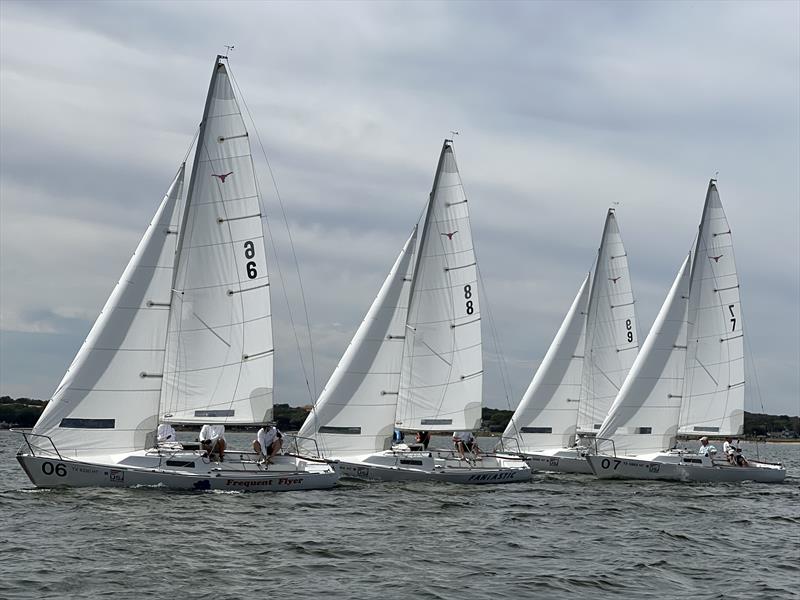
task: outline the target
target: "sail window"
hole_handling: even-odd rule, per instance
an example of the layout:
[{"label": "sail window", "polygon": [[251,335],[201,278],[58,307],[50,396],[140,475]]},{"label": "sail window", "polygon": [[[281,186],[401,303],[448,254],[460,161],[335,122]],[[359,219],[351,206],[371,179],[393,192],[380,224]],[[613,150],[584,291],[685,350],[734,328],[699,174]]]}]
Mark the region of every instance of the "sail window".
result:
[{"label": "sail window", "polygon": [[194,410],[194,417],[214,418],[225,417],[232,417],[236,414],[234,409],[218,409],[214,410]]},{"label": "sail window", "polygon": [[336,434],[361,435],[361,427],[349,427],[327,426],[323,426],[318,429],[318,433]]},{"label": "sail window", "polygon": [[195,464],[194,461],[169,460],[168,460],[166,462],[166,466],[172,467],[195,468]]},{"label": "sail window", "polygon": [[421,419],[421,425],[451,425],[453,421],[450,419]]},{"label": "sail window", "polygon": [[695,426],[692,430],[699,432],[720,432],[720,427],[703,426]]},{"label": "sail window", "polygon": [[61,421],[59,426],[63,428],[98,429],[115,429],[115,419],[96,419],[74,418],[63,418]]},{"label": "sail window", "polygon": [[634,429],[634,433],[637,434],[652,434],[652,427],[638,427]]},{"label": "sail window", "polygon": [[522,433],[546,434],[552,434],[552,427],[522,427],[521,430]]}]

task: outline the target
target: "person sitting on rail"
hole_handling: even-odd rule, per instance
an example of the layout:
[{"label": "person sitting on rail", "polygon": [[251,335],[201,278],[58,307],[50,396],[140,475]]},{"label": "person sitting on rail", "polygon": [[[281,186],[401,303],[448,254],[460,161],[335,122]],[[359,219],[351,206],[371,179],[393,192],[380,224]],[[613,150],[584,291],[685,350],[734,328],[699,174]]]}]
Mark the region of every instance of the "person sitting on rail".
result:
[{"label": "person sitting on rail", "polygon": [[226,447],[226,443],[224,435],[225,430],[224,425],[213,425],[205,424],[201,429],[199,436],[200,445],[206,456],[210,458],[215,454],[219,456],[219,462],[224,462],[224,452]]},{"label": "person sitting on rail", "polygon": [[271,464],[273,456],[279,452],[282,447],[283,439],[283,435],[276,426],[270,424],[266,424],[258,431],[256,440],[253,443],[253,448],[256,453],[264,464]]},{"label": "person sitting on rail", "polygon": [[718,453],[716,449],[713,445],[709,445],[709,441],[707,437],[704,436],[700,438],[700,442],[701,446],[698,450],[698,455],[712,457]]}]

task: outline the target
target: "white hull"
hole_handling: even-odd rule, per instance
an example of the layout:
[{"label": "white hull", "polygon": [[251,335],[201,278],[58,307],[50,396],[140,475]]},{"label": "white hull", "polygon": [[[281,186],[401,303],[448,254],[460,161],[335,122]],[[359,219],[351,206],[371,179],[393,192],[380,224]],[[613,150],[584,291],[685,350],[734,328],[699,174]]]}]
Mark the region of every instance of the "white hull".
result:
[{"label": "white hull", "polygon": [[526,463],[517,456],[502,454],[487,454],[469,460],[461,459],[457,453],[446,450],[413,451],[408,450],[388,450],[383,452],[357,457],[340,458],[339,467],[342,477],[346,477],[371,481],[438,481],[463,484],[490,484],[524,482],[530,480],[531,472]]},{"label": "white hull", "polygon": [[273,458],[274,463],[266,468],[255,460],[256,456],[251,453],[228,452],[223,463],[211,461],[195,451],[164,451],[151,450],[122,455],[74,459],[55,456],[43,456],[19,453],[17,459],[34,485],[44,488],[79,487],[158,487],[181,490],[272,491],[325,489],[333,487],[340,476],[331,464],[323,460],[289,455],[280,455]]},{"label": "white hull", "polygon": [[655,454],[629,457],[604,455],[590,455],[585,458],[595,475],[602,479],[636,479],[663,480],[687,482],[733,482],[752,481],[766,483],[778,483],[784,480],[786,472],[782,465],[749,461],[749,467],[740,467],[729,463],[723,458],[713,459],[692,453],[680,452],[666,452]]},{"label": "white hull", "polygon": [[543,450],[539,452],[523,452],[522,455],[533,472],[555,472],[585,474],[592,474],[591,469],[584,456],[585,451],[571,448],[562,448],[558,449],[553,449]]}]

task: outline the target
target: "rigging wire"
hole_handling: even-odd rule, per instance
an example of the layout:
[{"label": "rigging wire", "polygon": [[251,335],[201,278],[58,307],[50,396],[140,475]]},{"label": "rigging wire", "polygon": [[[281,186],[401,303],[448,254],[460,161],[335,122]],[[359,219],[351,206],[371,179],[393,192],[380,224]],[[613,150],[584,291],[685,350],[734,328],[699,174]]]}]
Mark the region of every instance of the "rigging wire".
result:
[{"label": "rigging wire", "polygon": [[[313,382],[313,392],[302,351],[291,305],[289,301],[286,282],[280,264],[279,256],[269,221],[265,212],[264,220],[268,230],[271,245],[276,257],[276,264],[279,277],[283,283],[282,288],[284,299],[286,303],[290,322],[297,346],[300,363],[301,367],[312,405],[316,402],[317,394],[316,371],[308,308],[295,248],[284,204],[278,188],[277,181],[263,143],[251,112],[240,87],[230,67],[230,59],[226,57],[231,80],[238,93],[249,119],[253,125],[253,130],[266,163],[287,232],[290,247],[298,280],[301,298],[306,324],[308,338],[311,369],[311,378]],[[256,184],[258,188],[258,175],[256,175]],[[259,199],[262,197],[259,191]]]}]

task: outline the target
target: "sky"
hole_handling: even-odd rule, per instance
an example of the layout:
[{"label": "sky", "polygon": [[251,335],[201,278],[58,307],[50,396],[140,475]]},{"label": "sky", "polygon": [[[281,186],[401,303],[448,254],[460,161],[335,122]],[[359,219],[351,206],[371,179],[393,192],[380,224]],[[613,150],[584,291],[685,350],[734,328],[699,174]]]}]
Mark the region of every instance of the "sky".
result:
[{"label": "sky", "polygon": [[[309,339],[280,205],[265,169],[261,172],[263,199],[279,253],[271,257],[276,355],[276,403],[309,404],[325,383],[376,294],[426,201],[443,139],[456,129],[455,149],[471,212],[474,238],[491,319],[484,322],[485,406],[515,408],[595,257],[607,208],[614,205],[626,247],[643,340],[695,235],[709,178],[715,176],[732,230],[741,285],[747,358],[747,411],[800,415],[800,2],[370,2],[1,2],[0,14],[0,394],[49,399],[117,281],[186,152],[200,119],[214,57],[233,44],[229,62],[270,160],[294,242],[311,326]],[[286,301],[275,286],[286,290],[309,376],[306,387]]]}]

